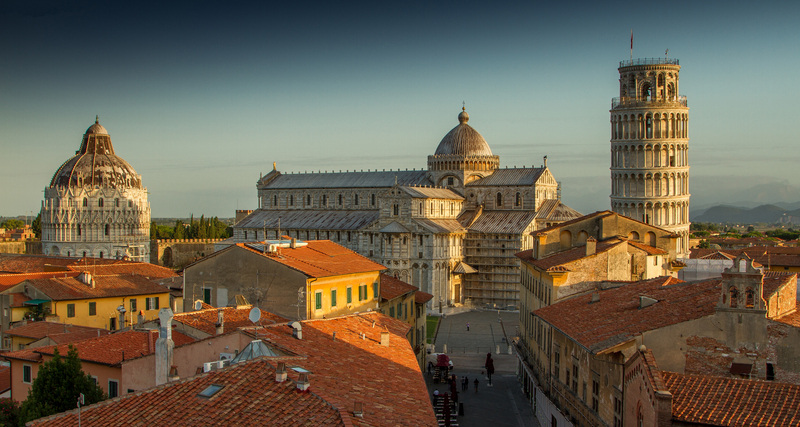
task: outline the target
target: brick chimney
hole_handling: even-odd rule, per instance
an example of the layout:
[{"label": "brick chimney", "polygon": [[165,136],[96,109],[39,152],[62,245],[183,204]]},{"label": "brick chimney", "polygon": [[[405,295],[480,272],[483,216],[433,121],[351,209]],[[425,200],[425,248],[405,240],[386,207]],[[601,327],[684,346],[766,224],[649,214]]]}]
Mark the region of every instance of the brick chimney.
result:
[{"label": "brick chimney", "polygon": [[167,308],[162,308],[159,312],[159,337],[156,342],[155,349],[155,360],[156,364],[155,375],[155,382],[156,386],[164,384],[168,382],[171,368],[173,365],[173,359],[174,343],[172,339],[172,329],[171,325],[173,317],[173,313],[171,309]]},{"label": "brick chimney", "polygon": [[307,373],[301,373],[297,382],[297,388],[299,391],[303,391],[303,392],[308,390],[310,386],[310,382]]},{"label": "brick chimney", "polygon": [[285,362],[279,362],[276,371],[276,382],[281,383],[287,380],[287,372]]}]

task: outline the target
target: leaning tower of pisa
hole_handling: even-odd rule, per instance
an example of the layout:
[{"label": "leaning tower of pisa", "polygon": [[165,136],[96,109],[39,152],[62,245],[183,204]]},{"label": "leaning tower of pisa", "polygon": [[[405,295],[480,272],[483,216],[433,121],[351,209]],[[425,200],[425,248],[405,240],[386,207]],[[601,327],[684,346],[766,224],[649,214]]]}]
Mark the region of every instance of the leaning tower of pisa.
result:
[{"label": "leaning tower of pisa", "polygon": [[611,130],[611,208],[616,213],[666,229],[680,235],[679,253],[688,253],[689,217],[688,108],[687,97],[678,95],[680,66],[678,59],[664,58],[642,58],[619,62],[619,97],[613,98],[610,112]]}]

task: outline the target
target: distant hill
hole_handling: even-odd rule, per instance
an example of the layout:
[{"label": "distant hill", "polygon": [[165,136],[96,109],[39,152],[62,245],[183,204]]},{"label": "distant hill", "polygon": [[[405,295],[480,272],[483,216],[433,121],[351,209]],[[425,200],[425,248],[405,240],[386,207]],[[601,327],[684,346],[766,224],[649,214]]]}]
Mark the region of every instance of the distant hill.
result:
[{"label": "distant hill", "polygon": [[[691,217],[691,221],[696,222],[731,223],[753,224],[754,223],[800,223],[800,209],[794,209],[790,210],[775,204],[765,204],[753,208],[749,208],[727,205],[722,205],[714,206],[699,212]],[[782,203],[782,205],[792,207],[798,205],[798,203]]]}]

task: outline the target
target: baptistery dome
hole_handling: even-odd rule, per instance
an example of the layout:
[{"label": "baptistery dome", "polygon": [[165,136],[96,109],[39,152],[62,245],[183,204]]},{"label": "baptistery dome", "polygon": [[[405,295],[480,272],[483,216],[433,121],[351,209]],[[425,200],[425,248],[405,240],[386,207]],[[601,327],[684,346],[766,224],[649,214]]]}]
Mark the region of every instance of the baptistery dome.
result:
[{"label": "baptistery dome", "polygon": [[467,124],[469,117],[464,108],[458,116],[459,124],[455,127],[442,139],[433,155],[489,156],[492,156],[492,152],[488,144],[479,132]]},{"label": "baptistery dome", "polygon": [[83,137],[79,150],[58,169],[51,180],[50,187],[69,187],[96,186],[116,188],[142,188],[141,178],[129,163],[115,155],[110,136],[104,127],[98,123],[100,118],[96,118],[96,122],[87,129]]},{"label": "baptistery dome", "polygon": [[42,237],[42,248],[45,255],[128,258],[139,261],[149,261],[149,241],[150,209],[146,189],[142,184],[141,177],[130,164],[115,154],[108,132],[97,120],[84,133],[80,146],[76,153],[60,166],[45,189],[45,195],[41,211]]}]

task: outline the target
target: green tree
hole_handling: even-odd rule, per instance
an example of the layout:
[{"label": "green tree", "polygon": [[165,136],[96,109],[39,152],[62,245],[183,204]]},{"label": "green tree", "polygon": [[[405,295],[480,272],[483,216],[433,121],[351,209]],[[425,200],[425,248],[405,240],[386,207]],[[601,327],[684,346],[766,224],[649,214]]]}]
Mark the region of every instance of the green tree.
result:
[{"label": "green tree", "polygon": [[25,224],[25,221],[20,220],[16,219],[8,219],[0,223],[0,228],[4,228],[8,230],[19,229],[24,228]]},{"label": "green tree", "polygon": [[703,240],[699,243],[698,248],[710,248],[710,244],[708,240]]},{"label": "green tree", "polygon": [[150,230],[150,239],[153,240],[158,238],[158,233],[157,226],[155,222],[156,221],[151,221]]},{"label": "green tree", "polygon": [[200,222],[199,222],[197,238],[203,239],[207,238],[207,225],[203,215],[201,215]]},{"label": "green tree", "polygon": [[32,221],[31,226],[36,238],[40,238],[41,236],[41,213],[39,213],[36,218]]},{"label": "green tree", "polygon": [[105,399],[105,395],[93,379],[82,371],[77,350],[70,344],[66,358],[62,358],[56,347],[52,359],[42,364],[28,394],[27,398],[23,403],[21,409],[21,418],[26,422],[38,418],[62,412],[76,408],[77,399],[82,392],[84,396],[86,405],[95,403]]},{"label": "green tree", "polygon": [[182,221],[179,219],[177,219],[175,225],[173,228],[173,236],[171,236],[175,239],[185,239],[185,235],[186,231]]}]

